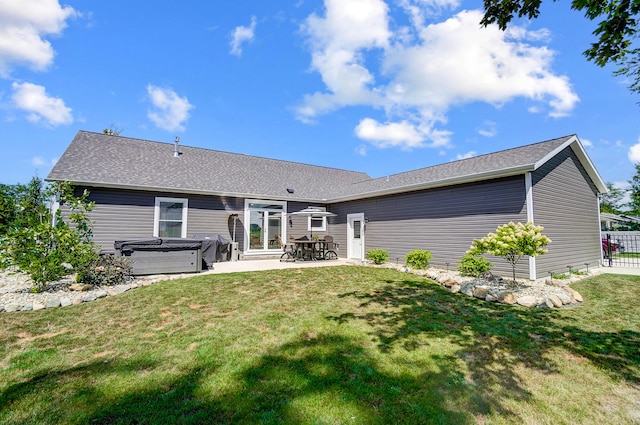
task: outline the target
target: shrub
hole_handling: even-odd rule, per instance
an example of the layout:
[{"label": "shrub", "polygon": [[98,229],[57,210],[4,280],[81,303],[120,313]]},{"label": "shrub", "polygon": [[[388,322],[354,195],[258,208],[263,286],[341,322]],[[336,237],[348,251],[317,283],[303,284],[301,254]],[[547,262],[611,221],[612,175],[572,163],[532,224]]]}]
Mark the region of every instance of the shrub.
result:
[{"label": "shrub", "polygon": [[[0,249],[0,267],[15,266],[29,274],[35,285],[34,290],[39,291],[43,290],[46,282],[57,280],[74,270],[78,271],[83,270],[96,258],[97,254],[92,241],[92,224],[88,215],[94,204],[87,201],[88,194],[87,190],[80,196],[74,196],[72,185],[65,183],[53,184],[45,188],[41,179],[35,178],[22,191],[16,200],[17,212],[10,231],[2,237],[2,249]],[[54,196],[69,209],[68,222],[64,222],[60,208],[53,215],[49,208]]]},{"label": "shrub", "polygon": [[376,264],[383,264],[384,262],[388,261],[389,257],[389,254],[387,250],[381,249],[370,249],[366,254],[366,258],[372,261]]},{"label": "shrub", "polygon": [[132,270],[132,264],[130,259],[122,256],[106,255],[100,257],[93,262],[84,270],[77,274],[76,281],[98,286],[115,285],[122,284],[131,276]]},{"label": "shrub", "polygon": [[408,266],[418,269],[425,269],[427,268],[432,257],[431,251],[427,250],[422,250],[416,249],[408,253],[405,257],[405,261]]},{"label": "shrub", "polygon": [[495,233],[490,233],[483,238],[474,240],[470,249],[467,253],[479,255],[486,252],[492,255],[502,257],[512,265],[513,279],[515,283],[515,271],[516,265],[523,256],[528,256],[533,257],[544,254],[548,251],[544,248],[552,241],[549,238],[542,234],[543,226],[537,226],[530,222],[524,223],[510,223],[498,227]]},{"label": "shrub", "polygon": [[485,273],[489,272],[494,265],[482,255],[475,255],[467,253],[459,260],[458,265],[458,270],[463,276],[467,276],[480,277]]}]

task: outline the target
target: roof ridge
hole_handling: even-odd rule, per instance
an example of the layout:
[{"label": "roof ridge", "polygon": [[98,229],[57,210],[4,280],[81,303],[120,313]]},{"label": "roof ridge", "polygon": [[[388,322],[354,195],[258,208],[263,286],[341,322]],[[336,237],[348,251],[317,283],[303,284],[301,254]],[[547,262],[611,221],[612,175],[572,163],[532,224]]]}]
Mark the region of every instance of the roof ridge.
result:
[{"label": "roof ridge", "polygon": [[[390,177],[413,173],[427,169],[441,167],[447,165],[469,161],[478,160],[476,159],[491,156],[495,156],[502,153],[526,148],[551,142],[562,139],[567,140],[572,137],[576,136],[576,133],[570,135],[558,137],[539,142],[537,142],[525,145],[508,148],[497,151],[490,152],[467,158],[458,159],[415,169],[391,174],[379,177],[373,178],[373,180],[384,179]],[[353,184],[357,184],[360,182],[352,183]]]},{"label": "roof ridge", "polygon": [[[366,172],[326,166],[296,161],[278,159],[244,153],[240,153],[202,147],[185,145],[181,143],[179,147],[197,150],[203,150],[209,152],[215,152],[226,155],[243,156],[253,158],[260,159],[282,163],[296,164],[305,166],[330,170],[342,171],[350,173],[361,174],[365,175],[372,179]],[[113,137],[143,142],[169,145],[173,145],[174,142],[164,142],[138,138],[118,135],[112,135],[84,130],[79,130],[78,133],[84,133],[108,137]]]}]

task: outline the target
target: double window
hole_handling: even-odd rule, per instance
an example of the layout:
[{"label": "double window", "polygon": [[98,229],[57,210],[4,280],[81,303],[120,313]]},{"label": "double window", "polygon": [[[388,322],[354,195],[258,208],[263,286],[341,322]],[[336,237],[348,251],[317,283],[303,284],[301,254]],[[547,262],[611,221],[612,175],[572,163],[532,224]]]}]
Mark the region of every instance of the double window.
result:
[{"label": "double window", "polygon": [[155,199],[154,222],[154,237],[177,238],[186,238],[187,234],[187,218],[188,200],[184,198],[172,198],[158,197]]},{"label": "double window", "polygon": [[263,200],[245,200],[245,223],[249,224],[246,233],[248,236],[248,250],[259,251],[281,250],[280,241],[284,240],[284,234],[285,212],[286,202]]}]

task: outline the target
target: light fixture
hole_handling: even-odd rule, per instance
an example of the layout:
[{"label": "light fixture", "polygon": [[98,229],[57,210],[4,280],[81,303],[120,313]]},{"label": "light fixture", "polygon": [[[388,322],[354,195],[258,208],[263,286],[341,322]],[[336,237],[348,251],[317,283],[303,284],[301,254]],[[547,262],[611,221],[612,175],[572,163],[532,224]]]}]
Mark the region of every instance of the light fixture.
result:
[{"label": "light fixture", "polygon": [[292,188],[288,188],[286,189],[288,193],[292,194],[294,193],[294,189]]}]

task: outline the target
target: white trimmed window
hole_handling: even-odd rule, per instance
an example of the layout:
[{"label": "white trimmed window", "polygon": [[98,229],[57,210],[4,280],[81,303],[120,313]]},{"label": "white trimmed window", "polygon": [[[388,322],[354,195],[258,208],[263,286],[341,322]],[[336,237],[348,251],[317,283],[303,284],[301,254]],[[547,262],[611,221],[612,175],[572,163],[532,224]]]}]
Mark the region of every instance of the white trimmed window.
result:
[{"label": "white trimmed window", "polygon": [[[322,231],[322,232],[326,231],[327,219],[326,217],[317,217],[309,216],[308,219],[308,228],[307,230],[311,232],[316,231]],[[326,211],[326,207],[310,206],[308,208],[313,208],[322,211]]]},{"label": "white trimmed window", "polygon": [[186,238],[187,232],[187,220],[188,200],[185,198],[172,198],[158,197],[155,199],[154,222],[154,237],[177,238]]}]

